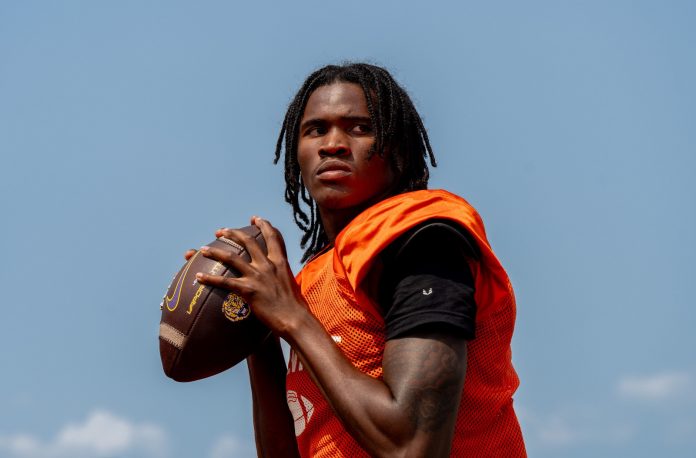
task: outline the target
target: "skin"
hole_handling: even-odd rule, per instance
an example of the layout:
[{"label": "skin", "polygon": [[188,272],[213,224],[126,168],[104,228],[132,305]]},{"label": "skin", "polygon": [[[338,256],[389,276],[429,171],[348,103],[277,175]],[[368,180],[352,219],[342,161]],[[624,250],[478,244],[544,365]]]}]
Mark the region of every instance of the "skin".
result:
[{"label": "skin", "polygon": [[364,94],[361,87],[355,84],[338,83],[320,87],[312,93],[307,103],[300,125],[300,134],[298,148],[298,159],[304,184],[317,204],[329,240],[333,240],[339,231],[356,216],[359,212],[393,194],[396,180],[387,156],[383,157],[375,153],[370,159],[369,154],[375,139]]},{"label": "skin", "polygon": [[[239,279],[197,274],[201,283],[237,292],[250,304],[254,314],[279,337],[287,341],[299,355],[305,367],[347,430],[369,454],[380,457],[440,457],[449,456],[456,415],[466,370],[466,341],[441,329],[419,329],[403,337],[387,341],[383,359],[383,379],[379,380],[363,374],[350,363],[309,310],[290,269],[282,235],[266,220],[254,216],[250,221],[259,227],[267,243],[268,255],[264,255],[256,241],[241,231],[230,229],[217,230],[216,236],[228,237],[245,246],[252,257],[249,263],[226,251],[207,247],[200,248],[203,255],[226,264],[242,273]],[[298,156],[304,183],[318,205],[323,224],[330,241],[362,210],[392,194],[395,178],[387,155],[383,158],[376,154],[367,159],[374,139],[364,94],[358,85],[347,83],[335,83],[318,88],[310,97],[301,122]],[[254,396],[254,416],[257,445],[260,456],[289,456],[297,452],[291,418],[285,402],[285,368],[278,340],[270,339],[261,350],[247,359]]]}]

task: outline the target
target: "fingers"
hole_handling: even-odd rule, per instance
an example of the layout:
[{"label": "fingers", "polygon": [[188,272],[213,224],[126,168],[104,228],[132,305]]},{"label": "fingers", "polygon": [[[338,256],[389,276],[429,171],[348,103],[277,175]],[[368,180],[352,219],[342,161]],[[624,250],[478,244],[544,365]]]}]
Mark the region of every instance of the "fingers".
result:
[{"label": "fingers", "polygon": [[189,249],[184,253],[184,257],[186,261],[190,260],[192,256],[193,257],[195,255],[196,251],[195,249]]},{"label": "fingers", "polygon": [[[196,273],[196,279],[202,284],[234,291],[243,296],[248,295],[253,296],[261,284],[268,284],[269,274],[272,279],[277,272],[278,260],[287,263],[287,259],[284,242],[281,233],[267,221],[261,218],[253,217],[250,221],[259,228],[265,240],[268,251],[268,257],[255,237],[239,229],[222,228],[216,231],[216,238],[225,237],[238,243],[246,249],[251,259],[250,263],[243,257],[229,249],[206,246],[200,247],[200,254],[207,258],[215,260],[238,272],[240,276],[236,278],[209,274],[201,272]],[[190,259],[197,252],[193,250],[188,250],[185,255],[186,259]]]},{"label": "fingers", "polygon": [[228,238],[244,246],[249,254],[253,262],[255,260],[259,262],[267,258],[275,261],[287,258],[286,250],[283,238],[279,231],[266,220],[255,216],[251,218],[251,223],[260,229],[266,243],[268,254],[267,256],[255,238],[243,231],[236,229],[223,228],[216,231],[216,237],[223,237]]},{"label": "fingers", "polygon": [[216,231],[216,237],[223,237],[231,240],[243,246],[250,257],[252,262],[255,260],[262,260],[266,258],[265,254],[254,237],[239,229],[235,229],[223,228]]},{"label": "fingers", "polygon": [[211,275],[198,272],[196,275],[196,279],[199,283],[213,287],[223,288],[230,291],[235,291],[243,297],[249,292],[242,279],[239,278]]},{"label": "fingers", "polygon": [[274,227],[266,220],[256,216],[252,218],[252,224],[256,225],[260,230],[265,239],[268,251],[268,258],[276,261],[279,257],[284,259],[287,258],[287,253],[283,238],[279,230]]},{"label": "fingers", "polygon": [[249,271],[249,264],[240,256],[229,250],[225,249],[215,248],[207,246],[202,246],[200,252],[204,257],[218,261],[238,271],[243,275]]}]

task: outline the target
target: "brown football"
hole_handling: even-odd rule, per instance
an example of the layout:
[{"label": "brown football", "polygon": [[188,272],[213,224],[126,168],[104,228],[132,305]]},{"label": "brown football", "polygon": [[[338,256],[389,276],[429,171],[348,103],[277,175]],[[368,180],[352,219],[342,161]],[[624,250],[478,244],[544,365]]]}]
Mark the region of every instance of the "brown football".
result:
[{"label": "brown football", "polygon": [[[170,285],[161,305],[162,313],[159,334],[161,360],[165,374],[176,381],[184,382],[197,380],[217,374],[237,364],[252,352],[270,335],[270,331],[251,314],[249,306],[236,294],[229,291],[200,284],[195,280],[195,273],[201,272],[217,275],[237,277],[237,272],[214,260],[205,258],[198,251],[178,272]],[[226,249],[250,261],[249,255],[242,246],[227,238],[219,238],[207,246]],[[267,248],[260,230],[255,226],[249,226],[241,229],[256,238],[265,253]]]}]

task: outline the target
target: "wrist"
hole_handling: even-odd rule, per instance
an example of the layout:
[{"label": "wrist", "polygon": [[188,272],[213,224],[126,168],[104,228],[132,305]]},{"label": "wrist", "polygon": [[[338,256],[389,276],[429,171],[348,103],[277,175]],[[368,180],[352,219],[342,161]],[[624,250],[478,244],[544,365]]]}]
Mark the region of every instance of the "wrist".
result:
[{"label": "wrist", "polygon": [[279,329],[277,331],[280,337],[281,337],[292,346],[296,346],[299,336],[307,335],[309,329],[311,329],[313,323],[317,323],[315,318],[305,305],[297,308],[297,313],[294,313],[290,319],[284,322],[283,326]]},{"label": "wrist", "polygon": [[268,337],[262,341],[259,345],[247,358],[249,363],[253,363],[259,360],[266,360],[271,357],[282,354],[282,350],[279,338],[271,332]]}]

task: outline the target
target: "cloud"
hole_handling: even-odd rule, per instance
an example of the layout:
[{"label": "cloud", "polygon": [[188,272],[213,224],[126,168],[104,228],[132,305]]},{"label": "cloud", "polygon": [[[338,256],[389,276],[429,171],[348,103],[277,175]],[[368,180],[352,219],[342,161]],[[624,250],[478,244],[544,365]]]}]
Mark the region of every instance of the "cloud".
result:
[{"label": "cloud", "polygon": [[595,407],[584,405],[567,406],[550,412],[534,411],[516,404],[515,409],[518,415],[526,443],[533,456],[543,450],[550,451],[556,451],[561,448],[575,448],[588,444],[612,444],[616,445],[629,443],[635,435],[635,428],[614,418],[609,418]]},{"label": "cloud", "polygon": [[669,399],[679,399],[692,398],[695,386],[693,378],[689,374],[682,372],[664,372],[655,374],[642,376],[627,376],[622,378],[618,384],[618,391],[620,395],[624,397],[648,401],[661,401]]},{"label": "cloud", "polygon": [[553,446],[562,446],[569,445],[581,441],[583,435],[578,429],[571,426],[568,420],[559,416],[551,416],[542,423],[538,425],[537,433],[541,442],[546,445]]},{"label": "cloud", "polygon": [[255,445],[243,442],[237,438],[230,435],[224,435],[216,441],[211,450],[210,458],[254,458],[257,456],[256,452]]},{"label": "cloud", "polygon": [[536,412],[517,404],[515,408],[526,440],[544,447],[557,447],[568,446],[583,440],[583,433],[578,429],[577,425],[571,425],[571,415],[555,413],[551,414],[543,414]]},{"label": "cloud", "polygon": [[140,456],[159,458],[166,456],[166,435],[160,427],[146,423],[133,423],[104,410],[96,410],[82,423],[68,424],[60,430],[53,440],[45,442],[31,435],[23,434],[0,436],[0,455],[15,458],[72,458],[85,457],[94,458],[119,456],[136,453]]},{"label": "cloud", "polygon": [[586,446],[624,448],[648,436],[666,446],[675,447],[696,443],[696,421],[693,416],[693,403],[696,399],[696,378],[691,371],[658,372],[646,375],[621,377],[608,389],[615,388],[614,395],[600,399],[589,399],[582,402],[570,399],[553,403],[545,409],[515,404],[515,409],[531,456],[557,456],[560,450],[581,450]]}]

